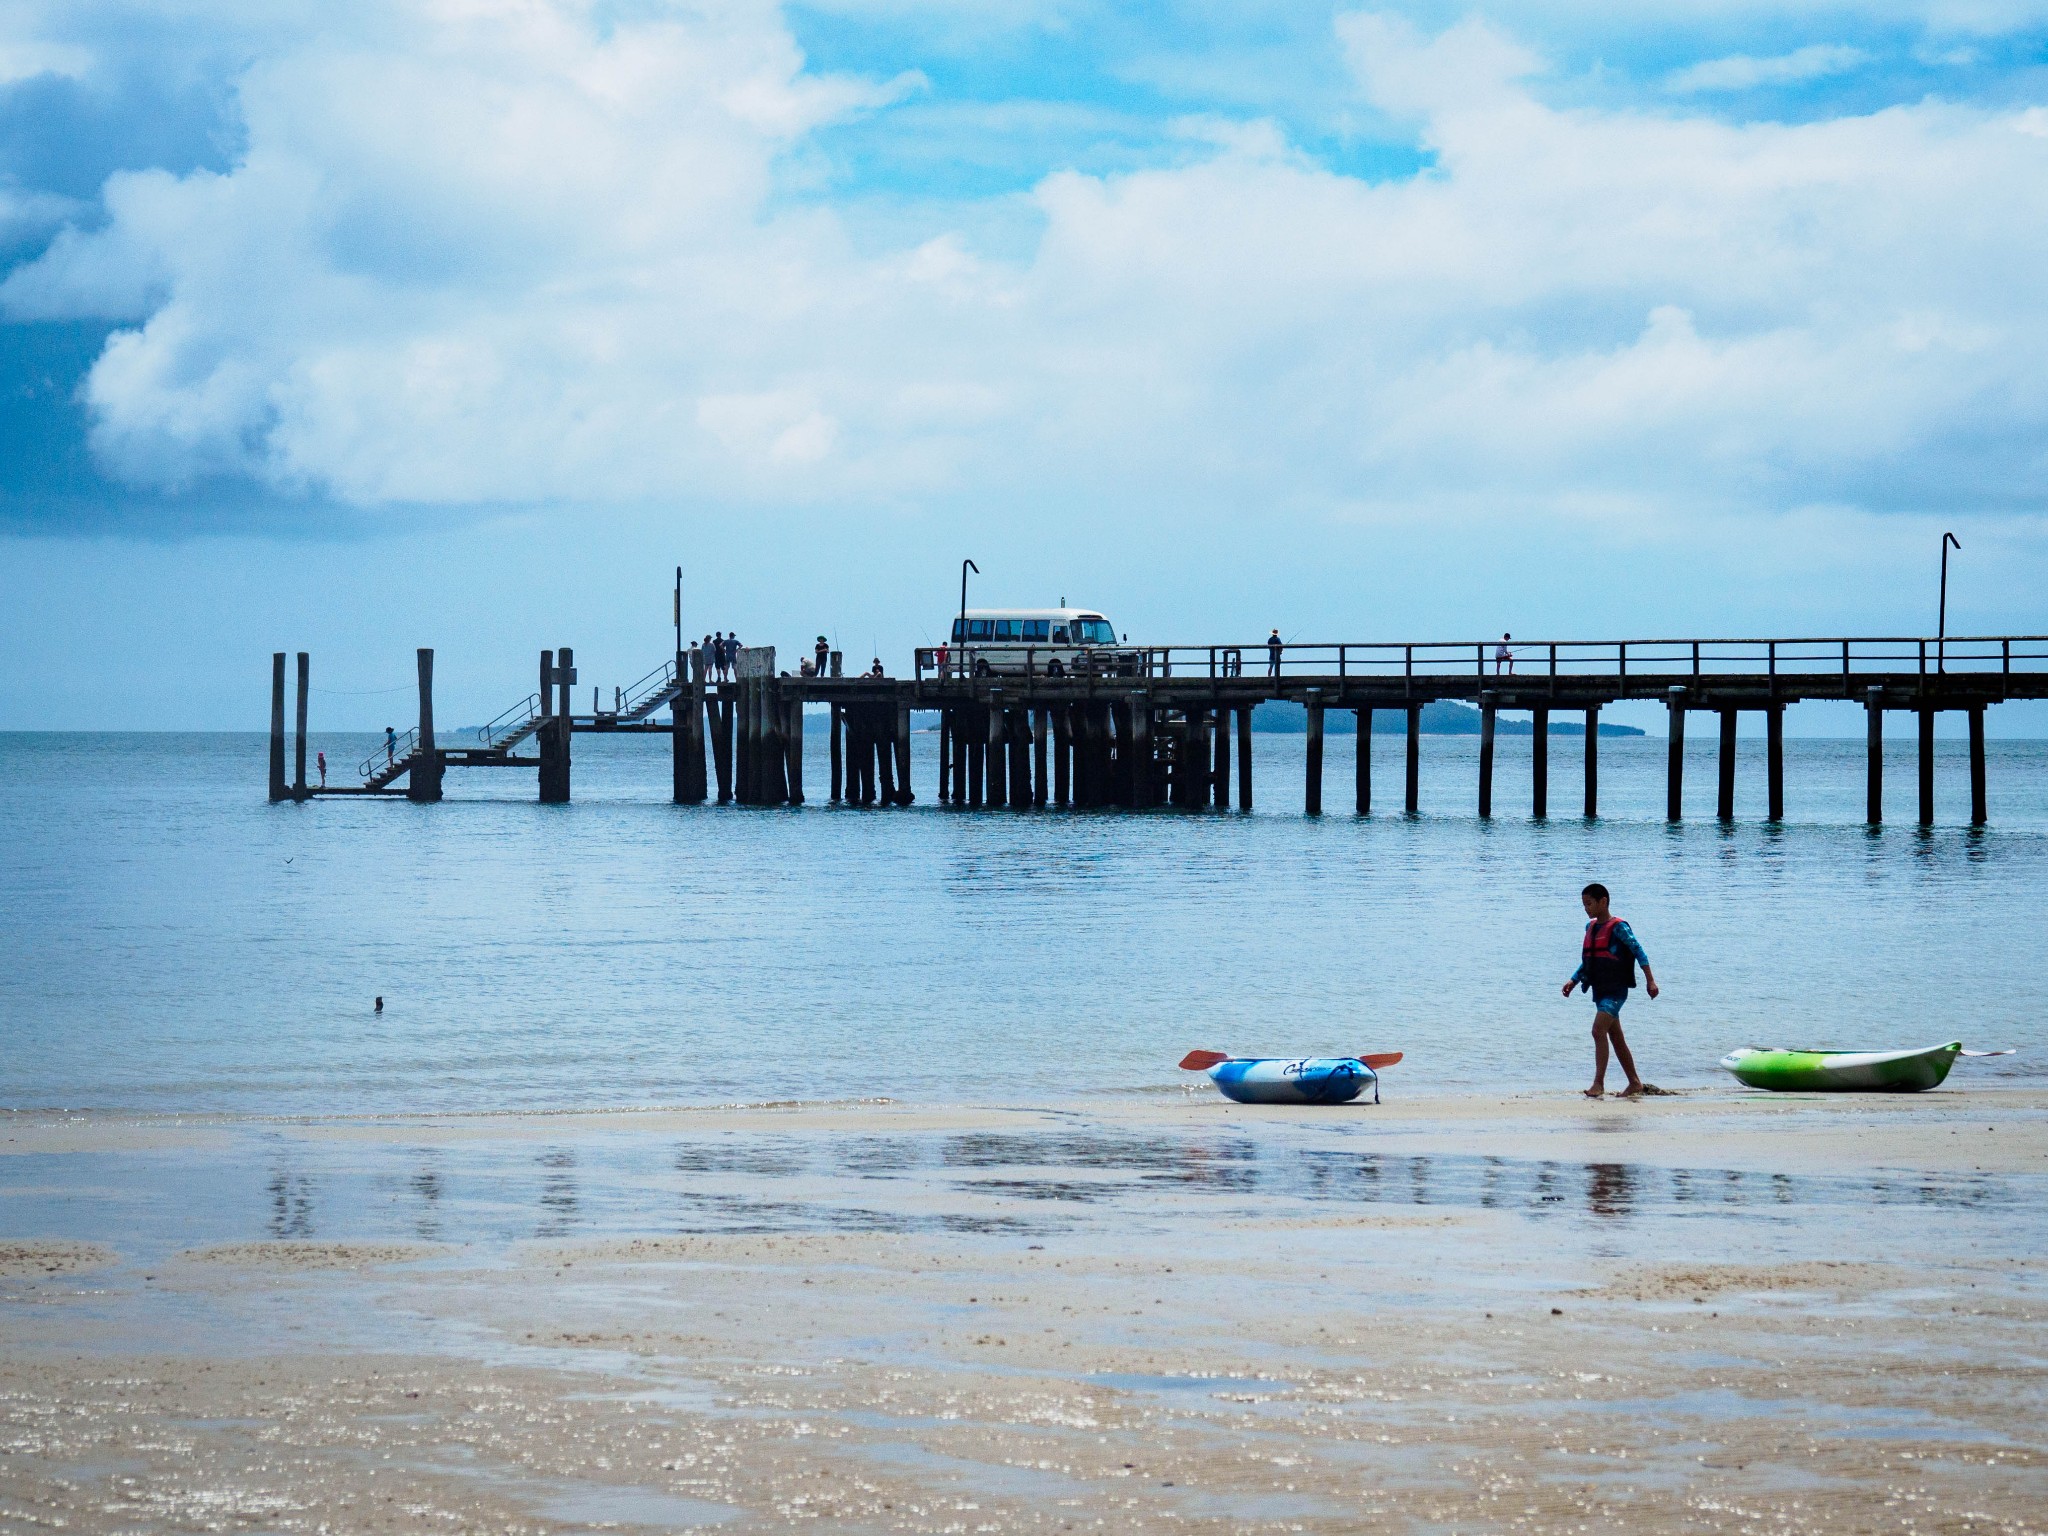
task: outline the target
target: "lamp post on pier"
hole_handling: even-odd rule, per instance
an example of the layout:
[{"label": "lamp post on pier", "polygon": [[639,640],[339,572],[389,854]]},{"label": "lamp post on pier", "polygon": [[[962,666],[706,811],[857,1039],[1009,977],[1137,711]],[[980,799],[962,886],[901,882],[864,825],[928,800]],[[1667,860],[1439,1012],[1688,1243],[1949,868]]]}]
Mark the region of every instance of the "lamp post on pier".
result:
[{"label": "lamp post on pier", "polygon": [[965,657],[965,646],[967,635],[966,611],[967,575],[970,569],[976,574],[980,574],[978,566],[970,559],[962,559],[961,592],[958,632],[955,639],[955,648],[959,651],[961,659],[961,676],[969,675]]},{"label": "lamp post on pier", "polygon": [[1937,665],[1938,672],[1945,672],[1945,628],[1946,584],[1949,547],[1953,547],[1960,551],[1960,543],[1951,532],[1944,532],[1942,539],[1940,589],[1938,616]]}]

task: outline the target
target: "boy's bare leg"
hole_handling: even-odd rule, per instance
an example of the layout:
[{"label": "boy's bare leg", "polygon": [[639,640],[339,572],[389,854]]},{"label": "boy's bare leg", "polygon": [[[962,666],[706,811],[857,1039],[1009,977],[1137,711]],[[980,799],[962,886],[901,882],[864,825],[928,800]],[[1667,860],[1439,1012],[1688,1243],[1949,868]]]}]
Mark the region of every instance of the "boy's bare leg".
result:
[{"label": "boy's bare leg", "polygon": [[1609,1056],[1608,1030],[1618,1021],[1605,1012],[1597,1012],[1592,1029],[1595,1059],[1595,1071],[1592,1085],[1584,1094],[1591,1099],[1604,1096],[1604,1082]]},{"label": "boy's bare leg", "polygon": [[1609,1032],[1615,1057],[1627,1076],[1628,1086],[1623,1090],[1622,1097],[1640,1096],[1644,1086],[1639,1076],[1629,1047],[1617,1018],[1612,1018],[1609,1023]]}]

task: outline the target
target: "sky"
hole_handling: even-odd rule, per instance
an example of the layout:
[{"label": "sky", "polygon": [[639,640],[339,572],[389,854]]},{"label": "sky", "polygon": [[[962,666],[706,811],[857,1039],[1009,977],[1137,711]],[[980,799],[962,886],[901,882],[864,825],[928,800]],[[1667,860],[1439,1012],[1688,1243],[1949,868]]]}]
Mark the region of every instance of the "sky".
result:
[{"label": "sky", "polygon": [[[961,559],[988,605],[1090,604],[1149,642],[1368,640],[1933,633],[1941,532],[1952,529],[1951,632],[2048,632],[2048,0],[1673,0],[1650,11],[1600,0],[1374,6],[959,1],[191,0],[3,0],[0,15],[0,729],[262,727],[272,650],[312,651],[317,725],[374,729],[403,709],[415,645],[436,647],[442,719],[484,720],[528,689],[538,648],[573,645],[584,682],[630,684],[667,654],[676,566],[690,626],[796,649],[818,632],[899,669],[957,605]],[[2048,713],[2008,709],[1993,727],[2048,735]]]}]

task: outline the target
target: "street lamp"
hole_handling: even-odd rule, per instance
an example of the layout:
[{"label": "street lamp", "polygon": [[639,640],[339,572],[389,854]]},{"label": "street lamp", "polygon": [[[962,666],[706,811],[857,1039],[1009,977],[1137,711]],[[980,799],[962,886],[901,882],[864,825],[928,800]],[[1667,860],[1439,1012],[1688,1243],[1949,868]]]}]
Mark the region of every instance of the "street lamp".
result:
[{"label": "street lamp", "polygon": [[1941,568],[1937,651],[1939,672],[1945,672],[1945,631],[1946,585],[1949,547],[1953,547],[1960,551],[1960,543],[1951,532],[1944,532],[1941,547]]},{"label": "street lamp", "polygon": [[966,608],[967,574],[970,569],[976,574],[980,574],[978,566],[970,559],[963,559],[962,565],[959,628],[955,643],[961,657],[961,675],[968,675],[965,656],[965,645],[967,637]]}]

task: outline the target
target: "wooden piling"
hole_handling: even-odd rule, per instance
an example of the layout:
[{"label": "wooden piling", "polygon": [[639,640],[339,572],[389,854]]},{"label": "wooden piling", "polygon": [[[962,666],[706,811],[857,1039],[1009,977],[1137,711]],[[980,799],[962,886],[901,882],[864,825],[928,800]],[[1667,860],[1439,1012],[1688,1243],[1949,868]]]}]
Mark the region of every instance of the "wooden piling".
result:
[{"label": "wooden piling", "polygon": [[1874,826],[1882,823],[1883,731],[1882,688],[1872,687],[1866,690],[1867,734],[1866,795],[1866,822]]},{"label": "wooden piling", "polygon": [[1051,710],[1052,730],[1052,802],[1060,808],[1068,808],[1072,802],[1072,750],[1071,705],[1057,703]]},{"label": "wooden piling", "polygon": [[1305,814],[1312,816],[1320,815],[1322,807],[1322,783],[1324,732],[1324,707],[1319,698],[1313,698],[1307,705],[1307,768],[1305,790]]},{"label": "wooden piling", "polygon": [[897,705],[895,712],[893,745],[896,762],[897,804],[906,805],[914,803],[915,797],[911,777],[911,713],[908,704]]},{"label": "wooden piling", "polygon": [[951,798],[951,760],[953,737],[953,711],[943,708],[940,712],[938,781],[937,798],[941,805],[949,803]]},{"label": "wooden piling", "polygon": [[870,705],[863,708],[869,722],[877,774],[876,803],[885,807],[899,804],[896,778],[896,755],[894,749],[894,711],[886,705]]},{"label": "wooden piling", "polygon": [[297,654],[296,726],[294,752],[293,798],[301,802],[308,797],[307,774],[307,740],[309,697],[309,653],[302,651]]},{"label": "wooden piling", "polygon": [[1935,711],[1924,707],[1918,710],[1918,796],[1919,824],[1924,827],[1932,826],[1935,819],[1934,793],[1935,739]]},{"label": "wooden piling", "polygon": [[1032,743],[1031,736],[1032,710],[1026,708],[1010,710],[1005,732],[1009,742],[1009,763],[1010,804],[1013,809],[1029,809],[1032,803],[1031,760]]},{"label": "wooden piling", "polygon": [[1051,728],[1051,711],[1041,707],[1033,713],[1033,784],[1032,803],[1035,808],[1043,809],[1049,804],[1049,755]]},{"label": "wooden piling", "polygon": [[1585,710],[1584,768],[1584,816],[1589,819],[1597,818],[1598,812],[1598,750],[1600,709],[1596,706]]},{"label": "wooden piling", "polygon": [[269,749],[269,776],[268,797],[273,802],[283,801],[289,797],[286,775],[285,728],[286,653],[278,652],[273,654],[272,704]]},{"label": "wooden piling", "polygon": [[1988,820],[1985,748],[1985,707],[1980,705],[1969,708],[1969,737],[1971,820],[1972,826],[1983,826]]},{"label": "wooden piling", "polygon": [[[428,648],[419,648],[416,653],[419,712],[416,758],[408,778],[407,798],[420,803],[436,803],[442,798],[444,763],[436,745],[433,703],[434,651]],[[301,652],[301,677],[305,675],[305,656]],[[300,766],[303,773],[303,747]]]},{"label": "wooden piling", "polygon": [[1539,820],[1547,819],[1549,709],[1540,707],[1532,710],[1532,818]]},{"label": "wooden piling", "polygon": [[1129,702],[1129,748],[1132,758],[1132,806],[1137,809],[1147,809],[1157,805],[1159,796],[1154,745],[1154,724],[1152,704],[1148,696],[1134,693]]},{"label": "wooden piling", "polygon": [[734,797],[736,804],[749,805],[757,803],[758,789],[754,759],[756,742],[755,703],[755,686],[752,678],[739,678],[734,681],[735,751]]},{"label": "wooden piling", "polygon": [[988,747],[986,763],[988,776],[987,803],[990,809],[1005,807],[1009,801],[1007,714],[1003,704],[1001,688],[991,688],[988,714]]},{"label": "wooden piling", "polygon": [[1238,802],[1241,810],[1248,812],[1253,810],[1252,705],[1244,705],[1239,708],[1237,714],[1238,750]]},{"label": "wooden piling", "polygon": [[1687,710],[1683,687],[1673,687],[1668,691],[1667,702],[1669,717],[1667,753],[1667,821],[1677,822],[1682,819],[1683,778],[1685,724]]},{"label": "wooden piling", "polygon": [[1767,712],[1767,819],[1773,822],[1782,821],[1784,814],[1783,733],[1784,705],[1773,703]]},{"label": "wooden piling", "polygon": [[[962,724],[965,749],[962,755],[966,768],[964,803],[973,808],[981,808],[985,804],[988,725],[984,706],[974,703],[962,707]],[[956,805],[964,798],[956,791]]]},{"label": "wooden piling", "polygon": [[1219,809],[1229,809],[1231,801],[1231,712],[1227,707],[1220,707],[1214,712],[1212,795],[1214,805]]},{"label": "wooden piling", "polygon": [[1405,778],[1405,813],[1411,817],[1419,813],[1419,749],[1421,706],[1410,704],[1406,709]]},{"label": "wooden piling", "polygon": [[1734,816],[1738,712],[1730,707],[1719,710],[1719,742],[1717,798],[1717,818],[1724,822],[1733,820]]},{"label": "wooden piling", "polygon": [[840,704],[834,703],[829,706],[828,734],[829,738],[829,803],[838,804],[843,800],[843,756],[842,735],[844,727],[843,708]]},{"label": "wooden piling", "polygon": [[1374,711],[1369,706],[1355,711],[1356,720],[1355,813],[1359,816],[1369,816],[1371,809],[1371,778]]},{"label": "wooden piling", "polygon": [[1481,694],[1481,718],[1478,799],[1478,813],[1481,820],[1490,819],[1492,814],[1492,795],[1497,708],[1491,694]]},{"label": "wooden piling", "polygon": [[728,804],[734,800],[734,748],[735,704],[731,698],[722,696],[707,694],[705,704],[707,725],[711,731],[714,769],[717,782],[717,804]]},{"label": "wooden piling", "polygon": [[539,760],[538,777],[538,799],[543,804],[565,803],[569,798],[567,773],[562,760],[568,733],[566,716],[558,718],[557,700],[560,696],[566,704],[566,686],[556,683],[560,672],[555,651],[545,650],[540,653],[540,721],[535,734]]},{"label": "wooden piling", "polygon": [[783,710],[787,799],[791,805],[805,804],[803,784],[804,719],[802,701],[793,695],[785,701]]},{"label": "wooden piling", "polygon": [[971,706],[957,706],[949,712],[951,720],[952,772],[952,803],[955,808],[965,807],[968,802],[969,768],[969,734],[968,723],[972,716]]},{"label": "wooden piling", "polygon": [[677,804],[697,804],[704,800],[704,757],[700,735],[702,681],[699,674],[699,652],[693,648],[676,654],[676,693],[671,701],[672,767],[672,801]]}]

